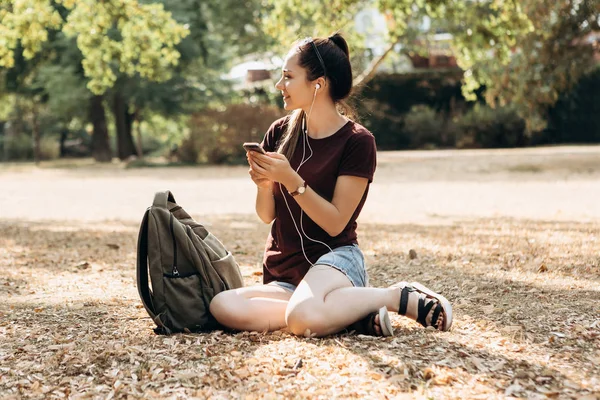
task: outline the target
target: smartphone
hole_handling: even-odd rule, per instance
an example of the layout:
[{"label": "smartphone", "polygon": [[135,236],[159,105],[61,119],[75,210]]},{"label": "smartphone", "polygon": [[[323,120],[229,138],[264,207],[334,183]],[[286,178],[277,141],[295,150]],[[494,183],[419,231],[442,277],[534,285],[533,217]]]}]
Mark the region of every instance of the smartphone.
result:
[{"label": "smartphone", "polygon": [[248,151],[255,151],[262,154],[266,154],[266,153],[259,143],[253,142],[245,142],[243,145],[244,149]]}]

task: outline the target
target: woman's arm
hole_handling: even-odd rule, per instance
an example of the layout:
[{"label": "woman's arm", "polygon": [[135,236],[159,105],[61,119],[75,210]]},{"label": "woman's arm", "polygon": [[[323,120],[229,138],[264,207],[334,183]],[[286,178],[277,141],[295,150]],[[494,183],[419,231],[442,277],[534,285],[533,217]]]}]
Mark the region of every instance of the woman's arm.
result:
[{"label": "woman's arm", "polygon": [[272,183],[270,181],[271,187],[264,187],[258,186],[255,209],[257,214],[262,221],[266,224],[271,223],[275,218],[275,203],[272,190]]},{"label": "woman's arm", "polygon": [[257,214],[262,221],[267,224],[271,223],[275,218],[275,203],[273,195],[273,182],[263,175],[258,173],[252,168],[252,164],[249,152],[247,155],[248,161],[251,167],[249,171],[251,178],[257,186],[257,192],[255,208]]},{"label": "woman's arm", "polygon": [[[318,225],[332,237],[338,236],[344,229],[350,220],[362,198],[368,183],[368,179],[360,177],[343,175],[338,177],[334,192],[333,198],[331,202],[327,201],[308,186],[305,193],[297,195],[294,198],[307,215]],[[288,192],[293,192],[302,184],[303,180],[296,172],[297,177],[291,178],[289,182],[284,184]]]},{"label": "woman's arm", "polygon": [[[308,186],[305,193],[295,196],[294,198],[306,214],[319,226],[332,237],[339,235],[345,228],[361,200],[368,183],[368,179],[360,177],[343,175],[338,177],[332,201],[330,202],[323,198]],[[276,182],[281,182],[289,192],[293,192],[302,184],[303,180],[301,176],[291,168],[285,156],[277,153],[268,153],[267,156],[253,154],[250,159],[252,168],[255,172]]]}]

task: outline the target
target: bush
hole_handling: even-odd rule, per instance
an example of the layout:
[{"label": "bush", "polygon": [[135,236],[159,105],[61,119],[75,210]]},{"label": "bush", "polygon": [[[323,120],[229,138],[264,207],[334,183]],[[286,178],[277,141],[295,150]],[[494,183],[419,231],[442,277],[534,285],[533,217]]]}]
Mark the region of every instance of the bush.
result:
[{"label": "bush", "polygon": [[490,148],[519,147],[526,144],[526,135],[525,137],[526,126],[525,121],[517,114],[515,110],[509,107],[500,107],[493,109],[486,105],[476,104],[471,110],[459,117],[455,118],[452,129],[455,137],[455,146],[458,148]]},{"label": "bush", "polygon": [[432,148],[446,146],[445,131],[446,129],[443,116],[437,113],[431,108],[425,105],[418,105],[412,107],[410,111],[404,116],[404,130],[410,138],[412,148]]},{"label": "bush", "polygon": [[401,115],[391,109],[389,104],[372,99],[369,99],[362,102],[360,107],[356,107],[359,116],[358,122],[362,124],[373,133],[376,139],[377,148],[381,150],[395,150],[410,147],[411,141],[410,137],[403,131],[404,125],[404,120]]},{"label": "bush", "polygon": [[[447,135],[448,131],[444,129],[434,134],[435,138],[431,134],[432,129],[436,130],[440,122],[449,119],[453,115],[469,108],[461,92],[461,86],[462,70],[434,71],[399,74],[377,74],[358,95],[352,98],[351,102],[360,117],[359,122],[372,132],[376,138],[378,149],[383,150],[394,150],[434,145],[439,146],[453,145],[453,141]],[[435,120],[428,121],[419,115],[424,113],[431,115],[430,110],[436,114]],[[421,127],[407,125],[406,116],[410,114],[411,124],[416,124]]]},{"label": "bush", "polygon": [[[34,159],[33,139],[27,134],[22,134],[18,135],[8,135],[0,136],[0,139],[3,139],[3,146],[0,146],[3,150],[2,157],[3,161],[28,161]],[[60,155],[60,148],[58,140],[54,137],[48,136],[50,137],[42,137],[40,141],[40,160],[48,160],[57,159]]]},{"label": "bush", "polygon": [[17,135],[4,135],[4,157],[5,161],[22,161],[31,160],[34,158],[33,151],[33,144],[31,136],[27,134],[21,134]]},{"label": "bush", "polygon": [[543,131],[527,136],[525,122],[512,107],[491,109],[483,101],[484,87],[476,91],[479,100],[476,104],[466,102],[462,95],[460,87],[461,71],[429,71],[425,73],[393,74],[378,74],[352,101],[362,124],[374,134],[379,150],[392,150],[438,146],[455,146],[459,148],[484,148],[517,147],[528,145],[572,143],[600,143],[600,68],[583,77],[573,89],[561,94],[556,104],[547,111],[548,128]]},{"label": "bush", "polygon": [[42,137],[40,141],[40,156],[41,160],[52,160],[60,158],[60,145],[59,140],[55,137]]},{"label": "bush", "polygon": [[537,136],[533,139],[539,144],[557,143],[600,143],[600,67],[590,74],[583,77],[573,89],[562,94],[556,104],[548,110],[548,128]]},{"label": "bush", "polygon": [[9,135],[5,134],[3,137],[3,161],[16,161],[29,160],[33,159],[33,145],[31,137],[25,134],[13,135]]},{"label": "bush", "polygon": [[382,103],[389,104],[392,111],[397,114],[403,114],[409,112],[414,105],[424,104],[440,112],[448,112],[459,103],[465,102],[461,89],[461,81],[463,73],[460,69],[445,71],[434,71],[398,74],[390,74],[380,73],[373,78],[362,91],[360,96],[365,99],[374,99]]},{"label": "bush", "polygon": [[232,104],[220,109],[208,109],[193,115],[190,121],[190,135],[182,142],[177,151],[177,157],[183,162],[219,164],[225,163],[230,164],[241,163],[245,162],[245,151],[242,146],[243,142],[253,141],[261,142],[265,133],[273,122],[284,115],[284,111],[274,106],[263,106],[243,104]]}]

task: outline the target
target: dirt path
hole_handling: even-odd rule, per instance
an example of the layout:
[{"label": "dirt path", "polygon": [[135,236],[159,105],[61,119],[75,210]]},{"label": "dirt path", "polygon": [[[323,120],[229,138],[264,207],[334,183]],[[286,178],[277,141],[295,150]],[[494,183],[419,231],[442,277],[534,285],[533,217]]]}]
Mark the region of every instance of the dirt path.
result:
[{"label": "dirt path", "polygon": [[[322,339],[295,338],[286,332],[158,336],[151,333],[151,323],[139,303],[133,277],[138,221],[156,190],[171,188],[183,206],[209,225],[237,257],[247,285],[261,282],[258,262],[268,228],[253,216],[253,188],[243,167],[127,170],[118,165],[64,168],[15,165],[0,167],[0,381],[1,398],[258,398],[512,398],[600,398],[600,187],[600,147],[581,147],[500,151],[380,153],[377,176],[361,224],[361,246],[365,253],[373,286],[385,286],[400,280],[417,280],[447,295],[456,310],[454,329],[447,333],[432,332],[394,315],[395,337],[384,339],[345,335]],[[406,252],[414,248],[419,256],[411,261]]]},{"label": "dirt path", "polygon": [[[366,222],[399,223],[442,223],[467,218],[509,217],[542,220],[577,221],[600,221],[600,151],[600,147],[559,147],[543,149],[409,152],[383,152],[379,154],[378,171],[361,219]],[[138,221],[156,191],[171,189],[178,201],[193,214],[204,216],[230,214],[253,215],[255,190],[245,167],[224,167],[124,169],[122,165],[92,166],[85,164],[78,168],[55,168],[56,164],[49,163],[40,168],[18,165],[0,167],[0,217],[11,218],[93,221],[105,220]]]}]

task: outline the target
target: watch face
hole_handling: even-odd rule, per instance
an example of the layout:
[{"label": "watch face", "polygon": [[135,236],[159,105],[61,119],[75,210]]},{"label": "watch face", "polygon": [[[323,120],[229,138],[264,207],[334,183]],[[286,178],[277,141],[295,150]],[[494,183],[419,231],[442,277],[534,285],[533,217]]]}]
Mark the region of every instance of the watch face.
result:
[{"label": "watch face", "polygon": [[304,193],[306,189],[305,186],[300,186],[302,187],[299,187],[297,191],[298,191],[299,194],[303,194]]}]

